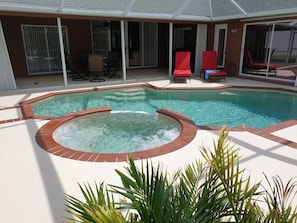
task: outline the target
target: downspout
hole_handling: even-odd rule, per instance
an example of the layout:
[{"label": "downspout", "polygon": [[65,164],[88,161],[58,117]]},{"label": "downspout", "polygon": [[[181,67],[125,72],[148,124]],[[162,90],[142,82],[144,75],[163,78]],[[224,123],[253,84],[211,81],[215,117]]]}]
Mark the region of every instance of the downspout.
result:
[{"label": "downspout", "polygon": [[65,56],[64,47],[62,31],[61,22],[61,18],[59,17],[57,17],[58,31],[59,36],[60,50],[62,66],[63,73],[64,85],[66,88],[68,85],[67,72],[66,67]]},{"label": "downspout", "polygon": [[172,61],[173,55],[172,57],[173,41],[173,23],[169,23],[169,77],[173,76],[172,75]]},{"label": "downspout", "polygon": [[120,21],[121,29],[121,44],[122,60],[122,67],[123,77],[123,81],[126,81],[126,57],[125,36],[125,30],[124,21],[122,20]]}]

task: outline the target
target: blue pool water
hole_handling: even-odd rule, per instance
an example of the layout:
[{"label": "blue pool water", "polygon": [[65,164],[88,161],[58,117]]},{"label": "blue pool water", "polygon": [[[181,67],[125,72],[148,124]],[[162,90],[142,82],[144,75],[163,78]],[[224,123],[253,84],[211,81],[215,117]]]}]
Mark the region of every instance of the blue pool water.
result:
[{"label": "blue pool water", "polygon": [[179,136],[181,128],[180,124],[175,120],[166,116],[155,113],[133,112],[102,112],[87,115],[73,119],[63,124],[56,129],[53,135],[55,141],[67,148],[86,152],[105,153],[125,153],[137,151],[141,151],[157,147],[171,142]]},{"label": "blue pool water", "polygon": [[36,115],[58,117],[71,112],[102,106],[110,106],[113,111],[137,111],[154,112],[159,109],[163,108],[176,111],[185,115],[194,121],[196,125],[205,126],[223,126],[234,127],[244,125],[259,129],[292,119],[297,118],[297,94],[276,91],[235,89],[213,90],[156,90],[148,88],[126,88],[111,90],[59,95],[32,104],[32,109]]}]

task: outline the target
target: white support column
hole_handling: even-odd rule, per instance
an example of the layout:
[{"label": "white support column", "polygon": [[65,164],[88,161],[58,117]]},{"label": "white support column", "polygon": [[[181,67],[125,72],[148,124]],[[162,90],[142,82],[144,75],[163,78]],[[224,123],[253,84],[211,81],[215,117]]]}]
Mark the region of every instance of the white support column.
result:
[{"label": "white support column", "polygon": [[169,77],[173,76],[172,75],[172,62],[173,56],[172,52],[173,44],[173,23],[169,23]]},{"label": "white support column", "polygon": [[122,20],[120,21],[121,29],[121,44],[122,60],[122,67],[123,77],[123,81],[126,81],[126,55],[125,38],[125,30],[124,21]]},{"label": "white support column", "polygon": [[[272,30],[271,30],[269,38],[270,38],[269,48],[268,52],[267,65],[266,73],[266,77],[268,77],[269,69],[269,65],[271,61],[272,48],[273,40],[274,33],[275,29],[275,23],[273,23]],[[269,32],[268,33],[269,35]]]},{"label": "white support column", "polygon": [[296,77],[294,86],[297,87],[297,77]]},{"label": "white support column", "polygon": [[7,91],[16,90],[17,88],[15,79],[12,67],[8,50],[2,26],[1,19],[0,22],[0,68],[1,66],[0,73],[0,91]]},{"label": "white support column", "polygon": [[64,85],[66,88],[68,85],[67,72],[66,68],[65,55],[64,48],[63,37],[62,32],[61,19],[60,17],[57,17],[58,31],[59,36],[60,50],[62,66],[63,73]]}]

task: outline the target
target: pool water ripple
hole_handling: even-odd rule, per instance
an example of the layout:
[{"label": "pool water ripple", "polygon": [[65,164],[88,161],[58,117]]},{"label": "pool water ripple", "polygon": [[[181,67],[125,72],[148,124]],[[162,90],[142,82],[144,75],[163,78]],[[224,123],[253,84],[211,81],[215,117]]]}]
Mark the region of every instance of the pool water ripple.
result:
[{"label": "pool water ripple", "polygon": [[175,111],[185,115],[195,122],[198,126],[220,126],[227,125],[228,127],[247,126],[258,129],[263,128],[293,119],[297,118],[297,95],[293,93],[287,93],[278,91],[260,90],[232,89],[214,90],[159,90],[143,87],[98,91],[59,95],[31,104],[35,115],[59,117],[72,112],[96,107],[107,106],[111,107],[113,111],[127,110],[136,111],[155,112],[156,110],[164,108]]},{"label": "pool water ripple", "polygon": [[63,146],[70,149],[87,152],[102,153],[126,153],[145,150],[157,147],[168,143],[174,140],[180,135],[181,127],[179,123],[171,118],[155,113],[133,112],[102,112],[100,113],[90,114],[76,118],[64,123],[56,129],[53,135],[54,140]]}]

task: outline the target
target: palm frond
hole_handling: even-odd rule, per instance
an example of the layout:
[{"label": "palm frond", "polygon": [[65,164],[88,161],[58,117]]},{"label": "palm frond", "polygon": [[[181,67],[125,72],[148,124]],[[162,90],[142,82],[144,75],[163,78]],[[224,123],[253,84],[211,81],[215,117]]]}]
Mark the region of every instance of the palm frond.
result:
[{"label": "palm frond", "polygon": [[73,222],[96,222],[94,218],[93,212],[94,212],[101,206],[105,206],[114,209],[114,205],[113,198],[111,200],[111,196],[108,193],[102,182],[99,186],[96,182],[95,185],[95,190],[91,187],[89,183],[81,185],[80,183],[79,186],[80,190],[84,198],[84,201],[78,199],[74,197],[67,194],[65,194],[66,207],[67,207],[66,211],[74,216],[78,219],[80,219],[80,221],[79,221],[75,219],[66,218],[65,220],[72,223]]},{"label": "palm frond", "polygon": [[170,212],[170,198],[172,197],[173,189],[172,183],[169,183],[167,177],[166,173],[163,172],[161,166],[159,165],[155,167],[147,162],[145,167],[143,164],[141,170],[136,167],[135,162],[131,159],[129,162],[129,166],[127,169],[128,175],[118,170],[116,170],[122,181],[123,187],[116,186],[112,186],[113,190],[117,193],[121,195],[130,200],[130,203],[125,203],[125,207],[127,207],[136,210],[139,214],[144,222],[149,222],[153,219],[155,219],[159,222],[165,221],[167,217],[167,213]]},{"label": "palm frond", "polygon": [[[245,176],[245,169],[240,169],[240,162],[239,149],[234,147],[227,138],[228,134],[227,128],[223,128],[213,150],[202,148],[201,152],[205,162],[197,161],[191,164],[186,165],[185,169],[180,169],[170,175],[164,170],[160,164],[156,166],[147,161],[142,162],[139,168],[131,158],[125,171],[115,170],[121,179],[122,186],[114,185],[108,185],[110,189],[105,188],[103,184],[95,185],[95,189],[88,184],[79,185],[84,201],[69,195],[65,195],[67,211],[73,215],[73,219],[68,218],[64,219],[69,223],[82,222],[123,223],[127,222],[134,223],[145,223],[149,222],[166,223],[174,223],[178,222],[189,223],[216,223],[220,222],[255,223],[297,223],[297,210],[292,206],[296,191],[297,180],[292,179],[285,185],[277,175],[271,182],[268,181],[271,192],[266,191],[265,200],[269,211],[266,215],[258,205],[258,197],[263,194],[259,190],[260,182],[252,185],[250,176]],[[121,200],[114,202],[113,194],[119,195]],[[121,211],[125,211],[128,215],[124,216]]]},{"label": "palm frond", "polygon": [[223,127],[217,145],[214,145],[214,150],[213,152],[205,148],[202,149],[202,154],[210,168],[210,173],[217,176],[218,183],[217,181],[218,187],[222,187],[223,191],[220,196],[220,198],[225,204],[225,210],[221,212],[222,218],[231,217],[237,222],[244,222],[243,218],[257,218],[255,211],[258,210],[253,201],[253,197],[256,195],[260,184],[259,183],[253,186],[250,186],[250,177],[243,178],[244,169],[240,169],[239,160],[238,149],[234,148],[227,139],[228,131]]},{"label": "palm frond", "polygon": [[269,186],[270,191],[266,190],[266,195],[265,199],[267,206],[268,212],[265,219],[265,222],[277,222],[281,223],[286,222],[297,222],[297,207],[293,208],[293,202],[295,197],[297,193],[296,189],[297,183],[297,178],[291,178],[285,185],[282,180],[279,176],[275,176],[272,178],[272,182],[270,182],[265,174],[264,174]]}]

